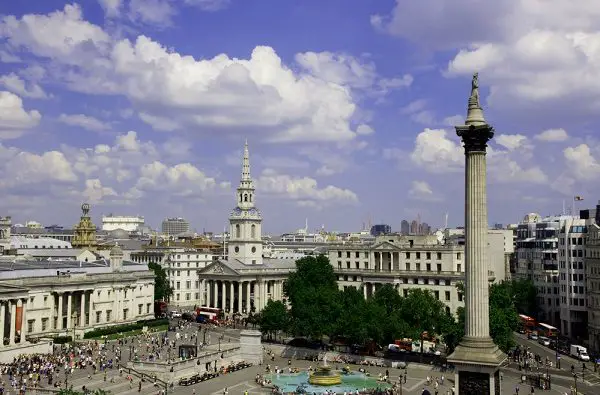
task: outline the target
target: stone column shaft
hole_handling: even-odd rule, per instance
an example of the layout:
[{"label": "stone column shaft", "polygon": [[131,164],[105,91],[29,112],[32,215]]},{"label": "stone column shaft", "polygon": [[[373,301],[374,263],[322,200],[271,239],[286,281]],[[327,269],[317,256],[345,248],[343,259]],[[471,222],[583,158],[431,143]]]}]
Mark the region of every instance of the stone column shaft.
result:
[{"label": "stone column shaft", "polygon": [[489,288],[487,274],[487,203],[486,180],[486,153],[479,151],[466,152],[466,165],[465,176],[466,180],[465,227],[465,309],[470,313],[466,315],[465,336],[479,338],[489,338]]},{"label": "stone column shaft", "polygon": [[242,281],[238,281],[238,297],[237,310],[240,314],[242,312],[243,308],[243,290]]},{"label": "stone column shaft", "polygon": [[16,318],[16,310],[17,306],[16,301],[12,300],[9,301],[10,309],[10,326],[9,331],[10,335],[9,341],[9,345],[13,345],[15,344],[15,340]]},{"label": "stone column shaft", "polygon": [[368,297],[368,291],[367,289],[368,283],[364,282],[366,283],[363,283],[363,290],[365,301]]},{"label": "stone column shaft", "polygon": [[71,317],[72,311],[72,294],[70,291],[67,296],[67,329],[71,329],[72,325],[72,321]]},{"label": "stone column shaft", "polygon": [[212,280],[213,288],[213,299],[212,301],[213,305],[212,307],[218,308],[218,284],[216,280]]},{"label": "stone column shaft", "polygon": [[79,324],[80,328],[85,326],[86,306],[86,293],[87,292],[83,291],[81,296],[80,305],[80,320]]},{"label": "stone column shaft", "polygon": [[27,319],[27,300],[29,299],[22,299],[21,302],[21,324],[20,333],[21,335],[19,343],[24,343],[28,328]]},{"label": "stone column shaft", "polygon": [[0,301],[0,348],[4,346],[5,329],[6,311],[6,302],[4,301]]},{"label": "stone column shaft", "polygon": [[63,324],[63,302],[64,294],[62,293],[58,293],[58,310],[57,325],[55,329],[60,330],[64,329]]},{"label": "stone column shaft", "polygon": [[200,295],[200,306],[208,306],[206,302],[205,285],[205,280],[203,279],[201,280],[200,281],[200,291],[199,289]]},{"label": "stone column shaft", "polygon": [[226,288],[226,284],[223,280],[221,283],[221,307],[225,311],[227,306],[226,305],[226,295],[227,293]]},{"label": "stone column shaft", "polygon": [[246,283],[246,313],[247,315],[250,311],[251,307],[251,289],[252,283],[253,282],[249,281],[247,282]]},{"label": "stone column shaft", "polygon": [[235,297],[234,282],[232,281],[228,284],[230,284],[229,297],[229,307],[230,313],[233,313],[234,307],[234,295]]}]

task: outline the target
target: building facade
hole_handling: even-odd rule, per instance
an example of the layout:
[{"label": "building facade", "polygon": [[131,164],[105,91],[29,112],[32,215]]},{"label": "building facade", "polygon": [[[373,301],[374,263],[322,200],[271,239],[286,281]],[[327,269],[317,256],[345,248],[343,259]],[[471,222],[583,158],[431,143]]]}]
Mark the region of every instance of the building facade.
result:
[{"label": "building facade", "polygon": [[[464,281],[464,246],[452,243],[441,244],[435,236],[420,236],[386,235],[377,238],[375,243],[369,246],[347,245],[332,247],[329,251],[329,259],[337,276],[340,289],[351,286],[362,289],[365,298],[370,298],[383,284],[390,284],[402,295],[406,296],[410,289],[419,288],[429,290],[439,300],[446,304],[448,312],[456,313],[458,307],[464,306],[463,297],[456,285]],[[495,275],[493,271],[488,270],[489,281],[494,281]]]},{"label": "building facade", "polygon": [[527,279],[532,281],[537,290],[539,309],[537,319],[541,321],[560,328],[561,324],[560,311],[561,302],[559,270],[559,234],[566,221],[573,217],[563,216],[554,216],[542,218],[539,214],[531,213],[524,217],[523,221],[517,225],[516,236],[516,255],[514,273],[515,279]]},{"label": "building facade", "polygon": [[4,340],[0,346],[0,362],[12,361],[13,356],[29,353],[40,342],[29,342],[34,339],[45,339],[60,335],[68,335],[81,338],[86,331],[96,328],[135,322],[140,320],[153,318],[154,276],[147,266],[123,261],[123,252],[117,245],[110,252],[110,260],[90,262],[64,261],[30,261],[5,255],[0,261],[0,337]]},{"label": "building facade", "polygon": [[586,285],[587,297],[588,319],[588,335],[590,351],[597,353],[600,352],[600,225],[596,223],[588,225],[588,232],[586,238],[586,252],[584,260],[584,265],[586,272]]},{"label": "building facade", "polygon": [[145,221],[144,217],[140,216],[115,216],[111,214],[110,215],[102,217],[102,231],[112,231],[120,229],[129,232],[135,232],[140,230],[145,225]]},{"label": "building facade", "polygon": [[176,218],[168,218],[162,221],[161,230],[163,234],[170,235],[178,235],[184,233],[190,232],[190,225],[188,221],[183,218],[180,217]]},{"label": "building facade", "polygon": [[562,225],[559,235],[559,263],[560,307],[561,333],[573,339],[588,341],[587,330],[588,323],[587,310],[585,256],[587,230],[586,220],[572,217],[567,219]]}]

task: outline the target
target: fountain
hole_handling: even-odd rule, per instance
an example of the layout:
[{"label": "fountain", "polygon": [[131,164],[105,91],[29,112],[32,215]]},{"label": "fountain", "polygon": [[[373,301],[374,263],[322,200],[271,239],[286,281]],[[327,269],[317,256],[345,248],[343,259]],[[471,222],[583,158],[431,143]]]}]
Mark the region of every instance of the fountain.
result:
[{"label": "fountain", "polygon": [[338,385],[342,382],[340,374],[332,371],[330,367],[327,364],[327,358],[326,355],[323,359],[323,366],[317,367],[315,371],[309,377],[309,383],[313,385],[324,386],[329,386]]}]

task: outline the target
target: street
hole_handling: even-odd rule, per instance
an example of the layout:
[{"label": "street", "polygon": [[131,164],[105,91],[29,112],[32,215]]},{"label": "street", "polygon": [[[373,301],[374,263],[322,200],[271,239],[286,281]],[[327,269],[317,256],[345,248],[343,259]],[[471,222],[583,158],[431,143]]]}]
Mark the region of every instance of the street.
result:
[{"label": "street", "polygon": [[560,354],[560,369],[556,369],[557,365],[557,356],[556,351],[533,340],[529,340],[525,334],[515,334],[515,339],[519,345],[526,347],[533,353],[541,356],[542,360],[546,360],[546,358],[553,363],[554,369],[549,369],[550,374],[557,374],[563,376],[571,376],[571,367],[575,366],[575,372],[579,375],[579,380],[583,379],[591,385],[596,386],[600,386],[600,374],[593,371],[592,363],[586,363],[586,370],[582,371],[583,364],[582,362],[567,355]]}]

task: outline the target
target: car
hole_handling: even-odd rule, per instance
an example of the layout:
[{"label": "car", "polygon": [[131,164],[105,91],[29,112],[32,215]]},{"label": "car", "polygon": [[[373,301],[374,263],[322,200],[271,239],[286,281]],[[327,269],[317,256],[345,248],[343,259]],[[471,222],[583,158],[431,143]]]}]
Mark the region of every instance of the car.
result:
[{"label": "car", "polygon": [[538,336],[537,334],[532,332],[528,334],[528,339],[531,340],[538,340]]},{"label": "car", "polygon": [[540,336],[538,339],[538,343],[544,346],[545,346],[549,347],[551,343],[549,338],[548,338],[544,336]]},{"label": "car", "polygon": [[181,313],[177,311],[172,311],[171,313],[171,317],[174,318],[180,318],[182,317],[182,313]]}]

